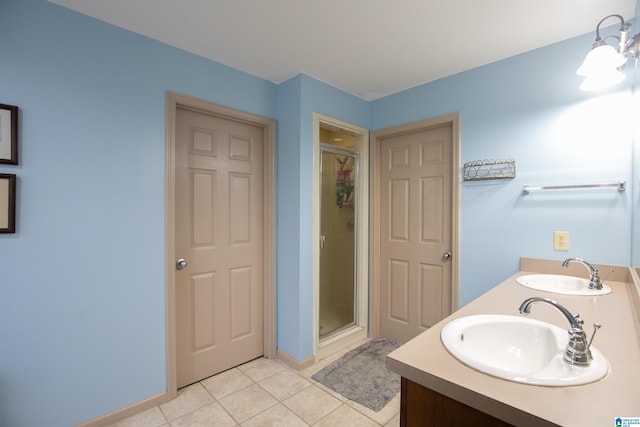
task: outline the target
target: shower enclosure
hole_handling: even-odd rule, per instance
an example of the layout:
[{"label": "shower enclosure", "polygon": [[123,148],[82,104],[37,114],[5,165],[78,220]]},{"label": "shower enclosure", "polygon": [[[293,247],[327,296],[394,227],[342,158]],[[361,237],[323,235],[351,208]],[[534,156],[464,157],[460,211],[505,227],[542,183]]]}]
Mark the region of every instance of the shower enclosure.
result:
[{"label": "shower enclosure", "polygon": [[366,338],[368,334],[369,296],[369,268],[368,257],[369,239],[368,194],[369,190],[368,173],[369,137],[368,130],[340,120],[313,112],[314,127],[313,146],[313,330],[314,357],[316,361],[342,350]]},{"label": "shower enclosure", "polygon": [[357,291],[356,262],[357,253],[356,236],[357,207],[356,198],[358,175],[358,153],[352,150],[322,143],[320,147],[321,171],[320,201],[320,275],[319,334],[321,340],[336,334],[355,325],[357,321]]}]

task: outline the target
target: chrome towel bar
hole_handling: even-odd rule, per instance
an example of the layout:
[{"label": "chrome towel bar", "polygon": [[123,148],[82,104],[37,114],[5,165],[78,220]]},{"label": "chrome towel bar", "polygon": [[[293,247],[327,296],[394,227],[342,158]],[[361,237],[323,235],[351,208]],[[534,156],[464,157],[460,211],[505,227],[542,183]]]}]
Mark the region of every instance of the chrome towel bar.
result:
[{"label": "chrome towel bar", "polygon": [[570,185],[548,186],[535,186],[525,185],[523,188],[523,193],[528,194],[533,191],[542,190],[550,190],[573,189],[598,188],[612,187],[617,188],[617,190],[621,192],[625,191],[626,187],[626,181],[622,180],[614,183],[594,184],[584,184]]}]

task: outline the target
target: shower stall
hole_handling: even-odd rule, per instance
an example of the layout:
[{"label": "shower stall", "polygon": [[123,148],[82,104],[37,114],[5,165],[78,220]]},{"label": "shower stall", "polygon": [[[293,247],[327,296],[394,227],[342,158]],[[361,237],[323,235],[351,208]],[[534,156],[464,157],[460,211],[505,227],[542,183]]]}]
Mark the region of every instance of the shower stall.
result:
[{"label": "shower stall", "polygon": [[368,337],[369,323],[369,130],[318,113],[314,113],[313,160],[314,191],[313,204],[313,228],[314,232],[313,265],[313,289],[314,311],[313,317],[314,347],[314,356],[317,360],[344,349]]},{"label": "shower stall", "polygon": [[321,172],[320,229],[320,278],[319,334],[321,340],[354,325],[356,321],[356,282],[355,266],[356,256],[356,200],[355,196],[358,173],[356,166],[358,162],[357,152],[321,143]]},{"label": "shower stall", "polygon": [[368,272],[368,130],[316,113],[314,119],[314,242],[314,355],[318,359],[343,349],[368,336]]}]

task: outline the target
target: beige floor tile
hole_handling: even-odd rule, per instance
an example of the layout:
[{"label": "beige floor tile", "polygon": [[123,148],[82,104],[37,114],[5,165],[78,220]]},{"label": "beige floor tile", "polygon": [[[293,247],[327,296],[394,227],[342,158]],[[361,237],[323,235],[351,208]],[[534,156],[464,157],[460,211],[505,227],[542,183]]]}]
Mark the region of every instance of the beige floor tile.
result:
[{"label": "beige floor tile", "polygon": [[215,399],[219,400],[238,391],[254,384],[254,382],[237,368],[235,368],[201,381],[201,383],[213,396]]},{"label": "beige floor tile", "polygon": [[342,402],[347,402],[349,399],[341,394],[328,387],[323,384],[314,381],[314,385],[318,387],[323,390]]},{"label": "beige floor tile", "polygon": [[309,425],[280,403],[272,408],[254,417],[242,424],[242,427],[306,427]]},{"label": "beige floor tile", "polygon": [[298,373],[305,378],[310,380],[313,375],[322,369],[332,363],[325,359],[323,359],[317,363],[307,368],[300,370]]},{"label": "beige floor tile", "polygon": [[286,406],[293,412],[300,417],[307,423],[312,424],[316,422],[343,404],[342,402],[332,396],[314,385],[305,389],[293,396],[282,402]]},{"label": "beige floor tile", "polygon": [[315,364],[298,372],[299,374],[308,379],[310,379],[316,373],[333,362],[337,360],[349,351],[361,345],[370,339],[366,338],[351,346],[347,348],[327,356]]},{"label": "beige floor tile", "polygon": [[340,427],[344,426],[357,427],[379,427],[379,424],[378,424],[361,413],[346,405],[342,405],[337,409],[329,414],[313,425],[315,427]]},{"label": "beige floor tile", "polygon": [[179,390],[177,398],[160,405],[160,408],[168,421],[172,421],[186,414],[202,407],[210,403],[214,402],[214,399],[200,383],[197,383]]},{"label": "beige floor tile", "polygon": [[112,425],[111,427],[158,427],[166,425],[167,421],[158,407],[152,408],[125,419]]},{"label": "beige floor tile", "polygon": [[399,427],[400,425],[400,414],[398,413],[388,422],[383,426],[385,427]]},{"label": "beige floor tile", "polygon": [[277,373],[287,369],[282,363],[274,359],[259,358],[240,366],[237,368],[241,371],[255,382],[261,381]]},{"label": "beige floor tile", "polygon": [[384,407],[380,411],[376,412],[353,401],[348,401],[347,404],[369,418],[370,418],[379,424],[384,425],[395,416],[399,412],[400,408],[400,395],[399,393]]},{"label": "beige floor tile", "polygon": [[372,426],[399,427],[400,397],[396,396],[387,406],[377,413],[349,400],[338,393],[311,379],[314,374],[345,353],[367,341],[355,344],[345,351],[339,352],[300,372],[288,368],[277,360],[261,358],[222,373],[180,390],[176,399],[116,423],[111,427],[170,427],[179,427],[234,426],[241,422],[244,427],[260,426],[295,427],[316,424],[320,426]]},{"label": "beige floor tile", "polygon": [[175,420],[170,423],[171,427],[233,427],[237,425],[233,418],[221,407],[219,403],[215,402],[198,409]]},{"label": "beige floor tile", "polygon": [[284,400],[312,385],[311,383],[296,373],[288,369],[282,371],[260,382],[259,385],[280,401]]},{"label": "beige floor tile", "polygon": [[237,422],[241,423],[274,406],[279,402],[259,386],[255,384],[224,398],[219,402],[222,406]]}]

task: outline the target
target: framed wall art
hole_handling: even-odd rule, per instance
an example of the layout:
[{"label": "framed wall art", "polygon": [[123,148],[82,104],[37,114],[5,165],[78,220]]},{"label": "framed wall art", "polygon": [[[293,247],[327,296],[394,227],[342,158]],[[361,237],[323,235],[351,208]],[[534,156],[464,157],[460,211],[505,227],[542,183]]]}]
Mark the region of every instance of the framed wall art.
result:
[{"label": "framed wall art", "polygon": [[18,107],[5,104],[0,104],[0,163],[18,165]]},{"label": "framed wall art", "polygon": [[16,200],[16,174],[0,174],[0,233],[15,233],[15,222]]}]

